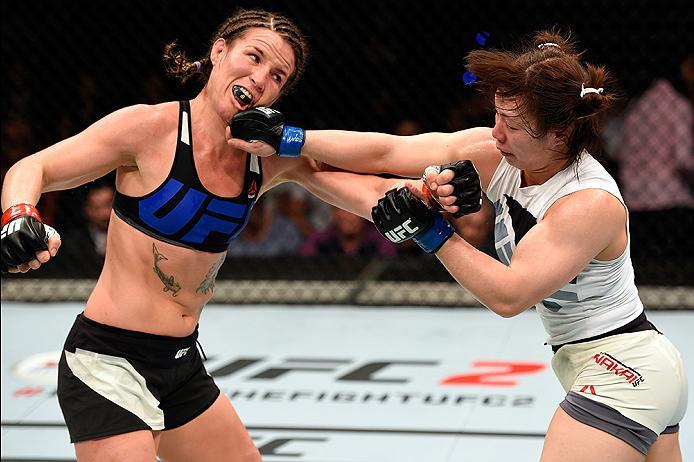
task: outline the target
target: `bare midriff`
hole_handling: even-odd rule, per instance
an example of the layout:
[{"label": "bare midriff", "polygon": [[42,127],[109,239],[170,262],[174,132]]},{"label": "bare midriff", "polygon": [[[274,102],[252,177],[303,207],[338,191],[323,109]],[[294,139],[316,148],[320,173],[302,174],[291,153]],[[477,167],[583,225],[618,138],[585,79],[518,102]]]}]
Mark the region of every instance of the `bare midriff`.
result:
[{"label": "bare midriff", "polygon": [[225,253],[211,253],[194,250],[166,243],[143,233],[129,225],[112,213],[109,227],[107,250],[103,270],[85,308],[85,315],[94,321],[119,328],[165,336],[182,337],[189,335],[195,330],[203,307],[213,295],[216,275],[225,257]]}]

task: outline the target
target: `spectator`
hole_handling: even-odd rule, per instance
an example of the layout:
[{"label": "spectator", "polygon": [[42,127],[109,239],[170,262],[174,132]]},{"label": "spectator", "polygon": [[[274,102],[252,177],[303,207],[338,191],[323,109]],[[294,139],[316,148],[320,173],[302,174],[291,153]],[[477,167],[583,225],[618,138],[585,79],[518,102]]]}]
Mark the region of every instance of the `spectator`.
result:
[{"label": "spectator", "polygon": [[331,221],[331,206],[310,193],[298,184],[288,182],[274,188],[270,193],[275,201],[275,212],[291,221],[299,230],[304,238],[317,230],[322,230],[328,227]]},{"label": "spectator", "polygon": [[692,61],[691,55],[681,66],[682,83],[661,78],[655,79],[647,90],[627,108],[622,126],[620,143],[615,155],[619,165],[619,177],[625,202],[629,208],[632,244],[631,248],[635,259],[658,262],[654,257],[668,258],[683,257],[682,251],[692,246],[682,245],[690,240],[694,221],[694,193],[692,181],[694,177],[694,144],[692,134],[694,122],[694,109],[691,100],[676,88],[692,87],[692,72],[687,72],[687,63]]},{"label": "spectator", "polygon": [[83,220],[82,225],[70,228],[62,234],[61,257],[55,261],[61,267],[60,271],[73,277],[82,278],[97,278],[104,263],[106,248],[107,234],[114,196],[114,188],[109,184],[100,184],[92,187],[87,193],[82,210]]},{"label": "spectator", "polygon": [[276,213],[276,196],[268,196],[261,199],[254,207],[253,213],[251,213],[246,227],[236,240],[232,241],[228,249],[227,258],[244,256],[255,257],[267,257],[297,255],[303,240],[302,233],[290,219],[283,215]]},{"label": "spectator", "polygon": [[384,238],[361,217],[337,208],[332,208],[332,224],[326,229],[322,231],[317,231],[311,234],[301,248],[301,255],[306,256],[346,255],[356,257],[387,256],[394,256],[397,252],[396,247]]}]

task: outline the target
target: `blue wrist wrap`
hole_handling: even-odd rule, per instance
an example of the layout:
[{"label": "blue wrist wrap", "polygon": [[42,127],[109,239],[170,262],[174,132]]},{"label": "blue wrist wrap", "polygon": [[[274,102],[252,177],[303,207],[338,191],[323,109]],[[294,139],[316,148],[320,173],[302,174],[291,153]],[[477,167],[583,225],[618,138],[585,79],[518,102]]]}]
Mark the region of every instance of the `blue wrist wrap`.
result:
[{"label": "blue wrist wrap", "polygon": [[426,253],[435,253],[450,237],[454,231],[451,225],[440,213],[436,213],[435,216],[434,222],[430,228],[426,231],[413,239]]},{"label": "blue wrist wrap", "polygon": [[278,156],[289,157],[297,157],[300,155],[304,142],[304,130],[300,128],[285,125],[283,129],[280,145],[277,154]]}]

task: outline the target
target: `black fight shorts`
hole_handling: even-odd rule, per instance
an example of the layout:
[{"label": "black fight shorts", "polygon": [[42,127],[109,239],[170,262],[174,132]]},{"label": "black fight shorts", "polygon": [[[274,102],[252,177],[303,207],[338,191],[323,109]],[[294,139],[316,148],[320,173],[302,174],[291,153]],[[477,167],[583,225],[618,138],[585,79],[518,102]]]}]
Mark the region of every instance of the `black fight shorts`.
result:
[{"label": "black fight shorts", "polygon": [[168,337],[122,329],[98,323],[79,314],[69,333],[60,359],[57,392],[60,405],[72,443],[141,430],[168,430],[186,424],[207,410],[219,396],[220,390],[206,371],[197,348],[198,329],[187,337]]}]

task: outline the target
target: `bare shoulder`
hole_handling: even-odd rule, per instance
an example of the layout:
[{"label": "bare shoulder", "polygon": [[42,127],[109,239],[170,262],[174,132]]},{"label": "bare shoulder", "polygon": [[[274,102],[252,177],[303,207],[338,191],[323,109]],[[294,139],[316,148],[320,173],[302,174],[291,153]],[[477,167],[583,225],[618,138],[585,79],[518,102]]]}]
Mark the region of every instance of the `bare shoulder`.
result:
[{"label": "bare shoulder", "polygon": [[93,124],[78,136],[79,140],[93,147],[112,150],[125,157],[124,164],[133,166],[137,163],[137,159],[141,153],[154,151],[157,142],[168,137],[174,136],[177,129],[178,104],[173,102],[154,105],[140,104],[126,107],[113,112]]},{"label": "bare shoulder", "polygon": [[617,238],[621,239],[625,237],[627,213],[626,209],[620,200],[606,190],[593,188],[578,191],[558,199],[547,211],[543,220],[558,226],[569,234],[574,233],[585,236],[590,236],[591,240],[601,241],[605,247]]},{"label": "bare shoulder", "polygon": [[547,211],[543,220],[543,226],[554,231],[552,235],[554,240],[566,240],[570,247],[576,251],[585,250],[587,256],[600,260],[611,260],[623,254],[628,242],[628,237],[626,224],[627,216],[626,209],[620,200],[606,190],[590,188],[578,191],[563,197],[555,202]]},{"label": "bare shoulder", "polygon": [[177,129],[178,109],[177,103],[173,102],[161,103],[163,104],[151,105],[140,104],[126,107],[118,110],[110,114],[100,121],[108,124],[111,130],[118,135],[128,134],[131,140],[161,135],[164,132]]},{"label": "bare shoulder", "polygon": [[584,216],[596,214],[600,215],[605,214],[616,215],[619,219],[626,218],[626,210],[620,200],[612,194],[603,189],[595,188],[587,188],[567,195],[557,200],[548,210],[545,216],[549,216],[550,214],[572,216]]}]

